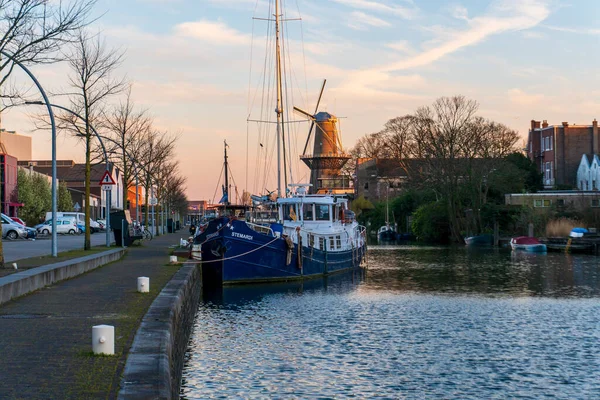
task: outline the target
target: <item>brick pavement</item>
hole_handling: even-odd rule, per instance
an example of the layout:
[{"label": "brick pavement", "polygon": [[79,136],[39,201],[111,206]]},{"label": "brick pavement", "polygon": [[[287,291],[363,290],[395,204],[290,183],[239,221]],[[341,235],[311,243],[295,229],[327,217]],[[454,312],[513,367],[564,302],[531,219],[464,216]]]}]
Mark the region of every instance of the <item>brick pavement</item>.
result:
[{"label": "brick pavement", "polygon": [[[0,399],[30,399],[113,398],[118,390],[119,379],[128,350],[141,320],[154,298],[179,267],[168,266],[168,246],[179,243],[179,239],[186,236],[184,231],[156,238],[142,247],[131,247],[123,259],[67,281],[43,289],[0,306]],[[115,350],[117,357],[99,357],[91,355],[91,326],[100,324],[115,325]],[[137,293],[136,286],[138,276],[150,277],[150,295]]]}]

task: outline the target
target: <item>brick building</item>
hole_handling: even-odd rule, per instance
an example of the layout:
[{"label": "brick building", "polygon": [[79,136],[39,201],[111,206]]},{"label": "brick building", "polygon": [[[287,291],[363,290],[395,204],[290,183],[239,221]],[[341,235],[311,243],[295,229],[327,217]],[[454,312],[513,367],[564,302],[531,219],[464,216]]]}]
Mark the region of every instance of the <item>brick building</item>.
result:
[{"label": "brick building", "polygon": [[600,153],[600,140],[597,122],[595,118],[591,125],[570,125],[567,121],[559,125],[550,125],[544,120],[543,122],[532,120],[526,149],[527,155],[536,165],[543,176],[543,183],[545,188],[552,188],[558,185],[567,185],[573,187],[577,187],[577,173],[581,160],[582,154],[591,157],[595,154]]}]

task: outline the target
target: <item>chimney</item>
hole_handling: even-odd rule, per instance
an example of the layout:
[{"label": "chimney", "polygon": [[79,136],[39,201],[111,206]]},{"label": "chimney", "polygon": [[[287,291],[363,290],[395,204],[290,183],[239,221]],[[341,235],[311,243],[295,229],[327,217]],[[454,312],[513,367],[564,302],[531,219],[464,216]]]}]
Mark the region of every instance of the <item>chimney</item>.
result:
[{"label": "chimney", "polygon": [[569,125],[569,123],[567,122],[562,122],[563,127],[568,127]]},{"label": "chimney", "polygon": [[547,128],[548,126],[547,120],[543,120],[542,124],[542,128]]},{"label": "chimney", "polygon": [[593,145],[592,154],[597,154],[600,152],[599,147],[598,127],[598,123],[596,119],[594,119],[592,125]]},{"label": "chimney", "polygon": [[539,128],[539,122],[534,120],[531,120],[531,130],[535,130],[538,126]]}]

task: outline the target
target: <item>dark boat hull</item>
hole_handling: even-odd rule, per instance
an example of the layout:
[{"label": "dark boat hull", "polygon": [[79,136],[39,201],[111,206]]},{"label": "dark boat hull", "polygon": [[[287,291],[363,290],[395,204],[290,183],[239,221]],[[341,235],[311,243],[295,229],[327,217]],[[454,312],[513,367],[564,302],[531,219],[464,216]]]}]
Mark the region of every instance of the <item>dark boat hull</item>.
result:
[{"label": "dark boat hull", "polygon": [[196,243],[201,244],[203,281],[205,285],[224,285],[309,279],[352,269],[359,268],[367,246],[347,251],[330,252],[290,243],[283,239],[251,230],[243,221],[223,219],[212,221],[203,234],[197,237]]}]

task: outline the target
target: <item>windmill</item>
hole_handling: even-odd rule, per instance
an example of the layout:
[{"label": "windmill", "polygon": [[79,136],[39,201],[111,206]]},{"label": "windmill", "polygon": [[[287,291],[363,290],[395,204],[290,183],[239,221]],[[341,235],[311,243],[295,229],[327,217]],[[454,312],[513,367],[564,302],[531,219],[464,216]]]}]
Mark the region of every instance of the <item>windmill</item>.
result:
[{"label": "windmill", "polygon": [[[309,193],[345,192],[349,192],[349,182],[346,184],[347,179],[343,178],[340,173],[342,168],[350,158],[347,154],[343,152],[341,140],[337,127],[338,119],[333,115],[326,112],[319,112],[319,105],[325,88],[326,80],[324,80],[316,105],[314,113],[311,114],[297,107],[293,107],[295,111],[301,114],[312,121],[301,158],[311,171],[310,183],[313,184]],[[315,130],[313,150],[312,154],[306,154],[313,130]]]}]

